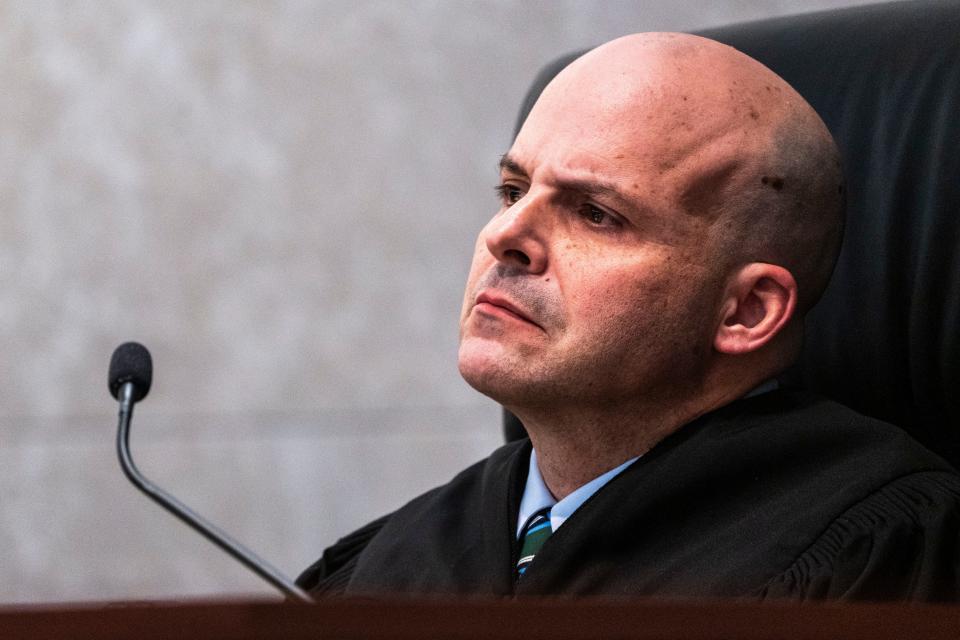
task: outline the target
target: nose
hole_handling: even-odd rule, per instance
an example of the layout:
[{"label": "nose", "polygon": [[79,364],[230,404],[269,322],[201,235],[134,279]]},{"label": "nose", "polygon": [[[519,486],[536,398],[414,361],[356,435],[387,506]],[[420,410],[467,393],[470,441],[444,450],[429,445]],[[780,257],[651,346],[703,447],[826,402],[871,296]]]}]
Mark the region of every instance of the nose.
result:
[{"label": "nose", "polygon": [[528,194],[490,221],[484,230],[485,242],[490,253],[500,262],[530,274],[539,274],[546,270],[548,262],[547,239],[549,228],[546,203],[532,193]]}]

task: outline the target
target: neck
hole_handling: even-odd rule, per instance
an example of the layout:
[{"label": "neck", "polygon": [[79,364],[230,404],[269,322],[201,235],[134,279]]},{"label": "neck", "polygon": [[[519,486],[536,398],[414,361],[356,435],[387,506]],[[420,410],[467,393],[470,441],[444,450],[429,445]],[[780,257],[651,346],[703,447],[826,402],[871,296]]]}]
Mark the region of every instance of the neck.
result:
[{"label": "neck", "polygon": [[579,426],[554,422],[550,428],[541,428],[539,423],[522,418],[528,430],[533,446],[537,452],[537,463],[545,484],[555,498],[559,501],[588,482],[629,459],[647,452],[668,433],[659,438],[653,436],[654,430],[645,430],[640,433],[623,434],[614,432],[596,439],[583,436],[587,433],[596,433],[605,429],[596,428],[595,422],[586,429],[581,429],[587,422],[578,422]]},{"label": "neck", "polygon": [[556,499],[562,499],[594,478],[634,457],[643,455],[664,439],[691,421],[744,395],[763,380],[750,380],[714,388],[713,392],[686,392],[664,402],[636,401],[615,406],[586,407],[582,401],[571,403],[571,407],[560,407],[556,403],[549,407],[509,407],[524,423],[537,454],[538,467],[546,485]]}]

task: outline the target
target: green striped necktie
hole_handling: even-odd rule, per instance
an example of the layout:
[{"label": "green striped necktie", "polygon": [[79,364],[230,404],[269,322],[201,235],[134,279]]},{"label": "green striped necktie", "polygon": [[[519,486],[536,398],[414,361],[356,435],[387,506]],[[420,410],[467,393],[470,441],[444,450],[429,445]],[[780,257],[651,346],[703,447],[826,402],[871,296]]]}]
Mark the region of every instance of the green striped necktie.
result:
[{"label": "green striped necktie", "polygon": [[518,562],[516,566],[516,580],[520,580],[535,556],[552,533],[550,518],[550,506],[533,514],[528,520],[523,530],[522,537],[522,544]]}]

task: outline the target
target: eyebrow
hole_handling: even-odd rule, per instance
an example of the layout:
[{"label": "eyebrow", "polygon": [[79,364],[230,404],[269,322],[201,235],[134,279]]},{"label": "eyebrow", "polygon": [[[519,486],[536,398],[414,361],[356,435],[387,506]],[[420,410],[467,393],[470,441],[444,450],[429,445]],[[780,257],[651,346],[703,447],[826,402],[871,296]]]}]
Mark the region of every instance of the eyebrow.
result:
[{"label": "eyebrow", "polygon": [[518,162],[509,155],[509,153],[506,153],[501,156],[499,163],[499,167],[500,171],[505,171],[520,175],[527,177],[527,173],[522,168]]},{"label": "eyebrow", "polygon": [[[593,196],[605,196],[614,199],[630,210],[637,211],[643,208],[624,194],[614,185],[608,182],[584,179],[567,178],[556,181],[556,185],[560,190],[575,191]],[[507,153],[501,156],[499,163],[500,170],[518,175],[529,179],[529,175],[516,160]]]}]

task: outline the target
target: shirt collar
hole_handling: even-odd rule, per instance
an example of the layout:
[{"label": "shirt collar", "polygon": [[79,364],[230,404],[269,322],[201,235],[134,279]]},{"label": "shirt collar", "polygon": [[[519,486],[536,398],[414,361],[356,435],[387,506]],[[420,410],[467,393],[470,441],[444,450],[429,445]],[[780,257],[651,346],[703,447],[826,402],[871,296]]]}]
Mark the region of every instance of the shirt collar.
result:
[{"label": "shirt collar", "polygon": [[756,396],[778,389],[780,385],[777,379],[773,378],[765,381],[760,384],[743,396],[744,399]]},{"label": "shirt collar", "polygon": [[516,535],[519,537],[524,525],[533,514],[546,507],[552,507],[550,514],[551,527],[554,532],[588,499],[613,478],[637,460],[639,456],[630,459],[581,486],[558,502],[546,486],[539,471],[535,449],[531,450],[527,479],[519,510]]}]

